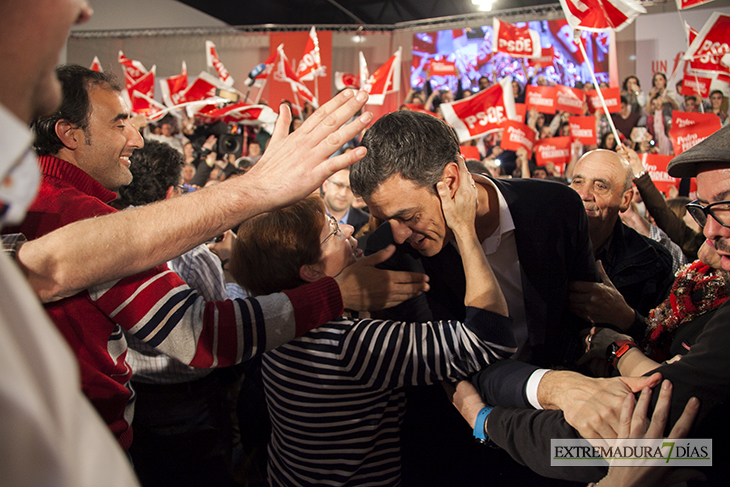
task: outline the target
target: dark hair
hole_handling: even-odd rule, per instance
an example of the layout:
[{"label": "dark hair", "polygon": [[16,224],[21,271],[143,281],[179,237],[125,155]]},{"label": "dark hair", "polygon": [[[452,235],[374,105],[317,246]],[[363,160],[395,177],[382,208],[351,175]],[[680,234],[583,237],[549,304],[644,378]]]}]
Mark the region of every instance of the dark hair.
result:
[{"label": "dark hair", "polygon": [[620,101],[622,105],[627,105],[629,104],[628,99],[626,96],[622,95],[620,97]]},{"label": "dark hair", "polygon": [[531,169],[531,176],[535,176],[534,175],[537,171],[541,171],[545,172],[546,176],[549,174],[546,166],[542,165],[538,165]]},{"label": "dark hair", "polygon": [[614,136],[614,147],[612,148],[607,147],[607,141],[609,136],[613,136],[613,134],[611,131],[607,132],[602,135],[599,147],[601,149],[605,149],[615,151],[618,145]]},{"label": "dark hair", "polygon": [[445,166],[450,162],[455,162],[460,154],[459,143],[452,128],[434,116],[420,112],[410,111],[397,111],[381,118],[365,133],[361,144],[367,148],[367,154],[363,159],[351,166],[350,181],[353,192],[364,198],[369,198],[378,186],[395,174],[399,174],[404,178],[412,181],[420,187],[426,187],[435,193],[435,186],[441,177]]},{"label": "dark hair", "polygon": [[301,266],[317,264],[321,258],[320,236],[325,214],[325,209],[322,199],[316,195],[311,195],[294,205],[259,215],[246,221],[239,226],[238,238],[234,244],[229,264],[229,270],[236,281],[254,296],[265,295],[295,288],[305,283],[299,275]]},{"label": "dark hair", "polygon": [[655,87],[655,80],[657,76],[661,76],[664,80],[666,86],[667,79],[666,74],[665,74],[662,72],[656,72],[652,77],[652,87]]},{"label": "dark hair", "polygon": [[641,87],[640,82],[640,81],[637,76],[633,75],[629,75],[631,76],[626,77],[622,84],[622,87],[624,91],[628,92],[628,81],[631,79],[635,79],[636,83],[639,88]]},{"label": "dark hair", "polygon": [[52,114],[38,119],[31,126],[35,133],[34,148],[39,155],[53,155],[65,146],[56,134],[55,128],[58,121],[63,119],[85,131],[88,127],[91,110],[90,102],[88,93],[91,88],[98,86],[107,87],[116,91],[121,91],[121,87],[117,84],[116,79],[112,74],[98,72],[78,65],[66,65],[56,68],[56,74],[62,86],[62,102],[60,108]]},{"label": "dark hair", "polygon": [[709,98],[713,97],[711,96],[717,93],[721,95],[722,95],[723,99],[725,98],[724,93],[720,90],[714,90],[709,94]]},{"label": "dark hair", "polygon": [[115,208],[125,208],[132,205],[137,206],[148,204],[156,201],[165,199],[166,194],[169,187],[179,185],[182,177],[181,171],[185,163],[182,154],[168,144],[155,141],[146,141],[143,148],[134,150],[130,158],[131,165],[130,170],[133,176],[131,184],[118,188],[119,196],[114,202]]},{"label": "dark hair", "polygon": [[486,174],[490,174],[488,168],[480,161],[472,159],[467,159],[466,164],[467,168],[470,173]]}]

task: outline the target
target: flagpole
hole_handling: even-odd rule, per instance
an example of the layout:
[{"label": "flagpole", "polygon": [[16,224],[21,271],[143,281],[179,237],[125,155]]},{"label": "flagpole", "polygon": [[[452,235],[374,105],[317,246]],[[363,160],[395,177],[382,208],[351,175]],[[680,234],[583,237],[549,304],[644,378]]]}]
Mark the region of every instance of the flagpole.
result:
[{"label": "flagpole", "polygon": [[[680,9],[677,10],[683,29],[686,26],[690,25],[684,20]],[[690,71],[691,69],[696,82],[696,85],[699,89],[699,81],[697,73],[693,70],[690,65]],[[704,115],[704,102],[703,104],[704,96],[703,98],[699,92],[700,98],[700,110]],[[688,49],[690,44],[689,39],[690,34],[688,31],[687,33]],[[687,61],[683,60],[685,64],[685,69],[684,67],[683,74],[686,70],[686,65]],[[682,85],[682,86],[684,90],[684,85]],[[697,90],[694,91],[697,92]]]},{"label": "flagpole", "polygon": [[586,63],[588,64],[589,69],[594,86],[597,92],[602,106],[612,132],[616,141],[617,147],[622,146],[618,133],[608,109],[604,98],[594,72],[594,69],[588,57],[580,38],[578,38],[577,43]]}]

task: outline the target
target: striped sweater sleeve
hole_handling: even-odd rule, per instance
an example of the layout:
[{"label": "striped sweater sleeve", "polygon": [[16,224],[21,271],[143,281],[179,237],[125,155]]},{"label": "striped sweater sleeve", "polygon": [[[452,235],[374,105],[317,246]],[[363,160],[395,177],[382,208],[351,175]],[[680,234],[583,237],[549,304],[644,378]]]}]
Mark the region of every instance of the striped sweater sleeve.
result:
[{"label": "striped sweater sleeve", "polygon": [[142,341],[187,364],[197,367],[220,367],[235,364],[274,348],[340,315],[342,311],[342,302],[338,286],[333,279],[327,278],[295,290],[262,297],[213,302],[207,302],[164,265],[148,271],[89,289],[88,298],[113,321]]}]

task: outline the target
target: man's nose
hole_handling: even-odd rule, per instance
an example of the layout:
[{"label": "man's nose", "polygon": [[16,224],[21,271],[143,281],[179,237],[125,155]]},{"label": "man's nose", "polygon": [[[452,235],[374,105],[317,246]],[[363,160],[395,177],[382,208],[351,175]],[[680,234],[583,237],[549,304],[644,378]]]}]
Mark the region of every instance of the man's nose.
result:
[{"label": "man's nose", "polygon": [[413,231],[405,224],[396,220],[390,220],[391,230],[395,241],[399,244],[403,243],[412,235]]}]

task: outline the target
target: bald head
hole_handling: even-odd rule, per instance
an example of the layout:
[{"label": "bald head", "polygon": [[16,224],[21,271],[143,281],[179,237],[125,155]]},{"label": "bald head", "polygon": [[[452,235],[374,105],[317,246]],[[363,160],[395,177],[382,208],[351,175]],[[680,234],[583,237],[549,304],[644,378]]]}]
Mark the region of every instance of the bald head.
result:
[{"label": "bald head", "polygon": [[632,174],[630,165],[615,152],[607,150],[594,150],[583,156],[576,164],[571,186],[580,196],[584,204],[589,221],[591,237],[595,251],[603,246],[610,235],[618,218],[619,212],[627,210],[633,196],[632,183]]}]

